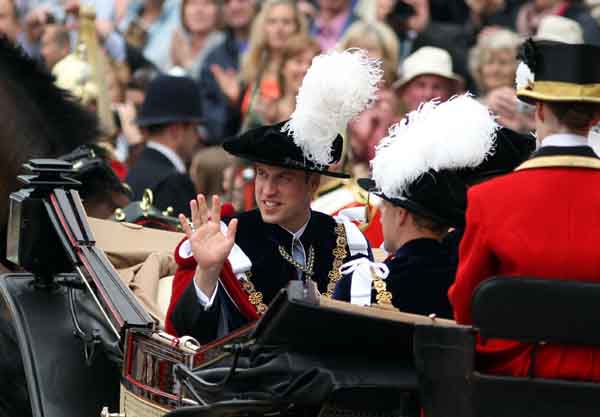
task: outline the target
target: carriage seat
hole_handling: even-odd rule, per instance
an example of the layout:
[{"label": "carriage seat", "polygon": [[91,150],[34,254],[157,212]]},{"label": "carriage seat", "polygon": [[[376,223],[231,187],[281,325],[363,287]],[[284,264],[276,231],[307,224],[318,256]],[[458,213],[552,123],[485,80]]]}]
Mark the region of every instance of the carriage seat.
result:
[{"label": "carriage seat", "polygon": [[600,333],[597,326],[600,313],[600,283],[556,280],[545,280],[526,277],[493,277],[480,284],[473,294],[472,305],[473,327],[444,328],[428,326],[418,326],[415,335],[415,359],[419,375],[424,408],[427,417],[506,417],[510,416],[545,417],[573,416],[577,417],[598,416],[599,383],[528,377],[499,376],[480,373],[475,368],[475,341],[477,332],[482,338],[498,338],[537,344],[552,343],[566,345],[600,346]]}]

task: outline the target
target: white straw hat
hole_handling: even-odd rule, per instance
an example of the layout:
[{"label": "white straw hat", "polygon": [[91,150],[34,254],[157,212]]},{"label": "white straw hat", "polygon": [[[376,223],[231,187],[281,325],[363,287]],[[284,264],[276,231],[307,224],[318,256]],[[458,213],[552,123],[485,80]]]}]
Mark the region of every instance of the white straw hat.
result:
[{"label": "white straw hat", "polygon": [[545,40],[554,41],[572,44],[583,44],[583,31],[581,25],[577,22],[571,19],[565,17],[550,15],[541,19],[537,32],[533,40]]},{"label": "white straw hat", "polygon": [[436,75],[457,82],[463,82],[463,78],[459,75],[453,72],[452,60],[450,54],[445,50],[437,47],[425,46],[417,50],[406,58],[400,67],[399,72],[399,80],[393,84],[393,88],[400,88],[415,78],[421,75]]}]

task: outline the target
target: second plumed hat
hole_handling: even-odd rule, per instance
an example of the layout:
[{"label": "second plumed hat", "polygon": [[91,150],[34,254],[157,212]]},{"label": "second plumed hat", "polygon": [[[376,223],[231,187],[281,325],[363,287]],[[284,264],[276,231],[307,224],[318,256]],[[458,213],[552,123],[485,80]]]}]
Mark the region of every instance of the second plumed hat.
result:
[{"label": "second plumed hat", "polygon": [[359,182],[362,186],[374,192],[393,204],[405,208],[414,213],[449,226],[461,227],[464,223],[464,214],[466,207],[466,185],[457,172],[465,168],[479,166],[493,151],[496,132],[499,127],[486,107],[466,93],[442,103],[435,100],[423,103],[419,109],[408,114],[402,121],[391,128],[388,136],[382,139],[376,150],[376,157],[371,161],[372,171],[372,180]]}]

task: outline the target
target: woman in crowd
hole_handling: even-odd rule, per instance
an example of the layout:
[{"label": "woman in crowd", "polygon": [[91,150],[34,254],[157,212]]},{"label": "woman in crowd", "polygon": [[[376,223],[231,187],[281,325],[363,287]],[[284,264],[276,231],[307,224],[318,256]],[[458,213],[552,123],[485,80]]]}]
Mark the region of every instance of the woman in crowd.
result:
[{"label": "woman in crowd", "polygon": [[128,2],[126,15],[119,24],[119,30],[124,36],[127,43],[127,51],[138,60],[143,57],[137,56],[142,53],[144,59],[150,62],[161,71],[168,71],[171,67],[170,46],[173,33],[179,24],[179,0],[132,0]]},{"label": "woman in crowd", "polygon": [[181,6],[181,27],[174,32],[171,44],[171,57],[173,66],[182,67],[187,74],[193,77],[198,76],[205,57],[215,44],[221,43],[225,35],[217,30],[220,24],[220,19],[221,11],[220,0],[183,0]]},{"label": "woman in crowd", "polygon": [[517,66],[516,56],[521,40],[517,34],[507,29],[499,29],[480,34],[476,46],[470,50],[469,64],[471,76],[475,80],[481,99],[498,117],[498,122],[502,125],[518,132],[526,132],[531,130],[533,121],[531,115],[526,112],[526,108],[517,101],[514,85],[515,74]]},{"label": "woman in crowd", "polygon": [[321,51],[320,47],[317,41],[305,34],[301,34],[293,36],[289,39],[283,53],[280,74],[279,86],[281,93],[280,97],[262,109],[259,109],[259,103],[255,103],[255,109],[262,114],[263,121],[269,124],[273,124],[288,119],[294,110],[296,105],[296,97],[300,88],[303,79],[314,57],[318,55]]},{"label": "woman in crowd", "polygon": [[295,1],[291,0],[266,0],[260,12],[253,23],[247,51],[243,58],[241,68],[241,80],[244,88],[242,95],[241,109],[246,119],[244,123],[246,127],[253,125],[252,107],[257,100],[266,106],[282,95],[279,83],[281,66],[284,52],[290,37],[295,34],[307,34],[307,24]]},{"label": "woman in crowd", "polygon": [[391,87],[396,79],[396,70],[399,64],[399,50],[397,37],[393,30],[385,23],[375,21],[371,22],[360,21],[353,24],[348,30],[339,45],[339,49],[360,48],[366,50],[370,58],[383,60],[383,83],[378,92],[378,100],[368,109],[349,124],[348,132],[352,153],[352,159],[355,164],[367,164],[374,155],[374,148],[382,137],[386,136],[388,128],[399,119],[397,112],[398,105],[396,97]]},{"label": "woman in crowd", "polygon": [[[221,74],[217,81],[230,103],[240,103],[243,120],[242,130],[246,130],[251,127],[262,124],[260,118],[260,109],[270,104],[281,96],[281,91],[279,83],[283,52],[290,37],[296,34],[308,34],[308,25],[295,0],[267,0],[262,4],[260,12],[253,21],[247,48],[241,63],[240,75],[230,72]],[[255,114],[254,109],[258,102],[259,112]]]}]

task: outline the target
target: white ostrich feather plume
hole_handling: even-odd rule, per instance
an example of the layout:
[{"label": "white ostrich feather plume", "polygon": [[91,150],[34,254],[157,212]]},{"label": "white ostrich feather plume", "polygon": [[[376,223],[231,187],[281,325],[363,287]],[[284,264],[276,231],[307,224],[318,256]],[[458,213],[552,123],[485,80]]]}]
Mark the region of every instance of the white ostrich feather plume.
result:
[{"label": "white ostrich feather plume", "polygon": [[378,189],[388,197],[400,198],[409,185],[431,169],[437,171],[445,169],[457,169],[474,167],[482,163],[493,151],[496,133],[499,126],[487,108],[468,94],[456,96],[445,102],[431,101],[422,104],[419,109],[410,113],[400,122],[391,127],[387,137],[383,138],[376,149],[376,155],[371,162],[373,179]]},{"label": "white ostrich feather plume", "polygon": [[332,159],[332,144],[339,133],[344,131],[349,121],[364,110],[375,99],[379,83],[383,74],[380,60],[369,60],[365,50],[353,49],[340,52],[335,51],[315,57],[303,80],[296,99],[296,107],[289,121],[282,127],[282,132],[288,132],[307,158],[318,165],[328,165]]},{"label": "white ostrich feather plume", "polygon": [[531,70],[528,65],[521,61],[518,66],[516,72],[515,81],[517,90],[525,88],[534,83],[535,79],[535,75]]}]

